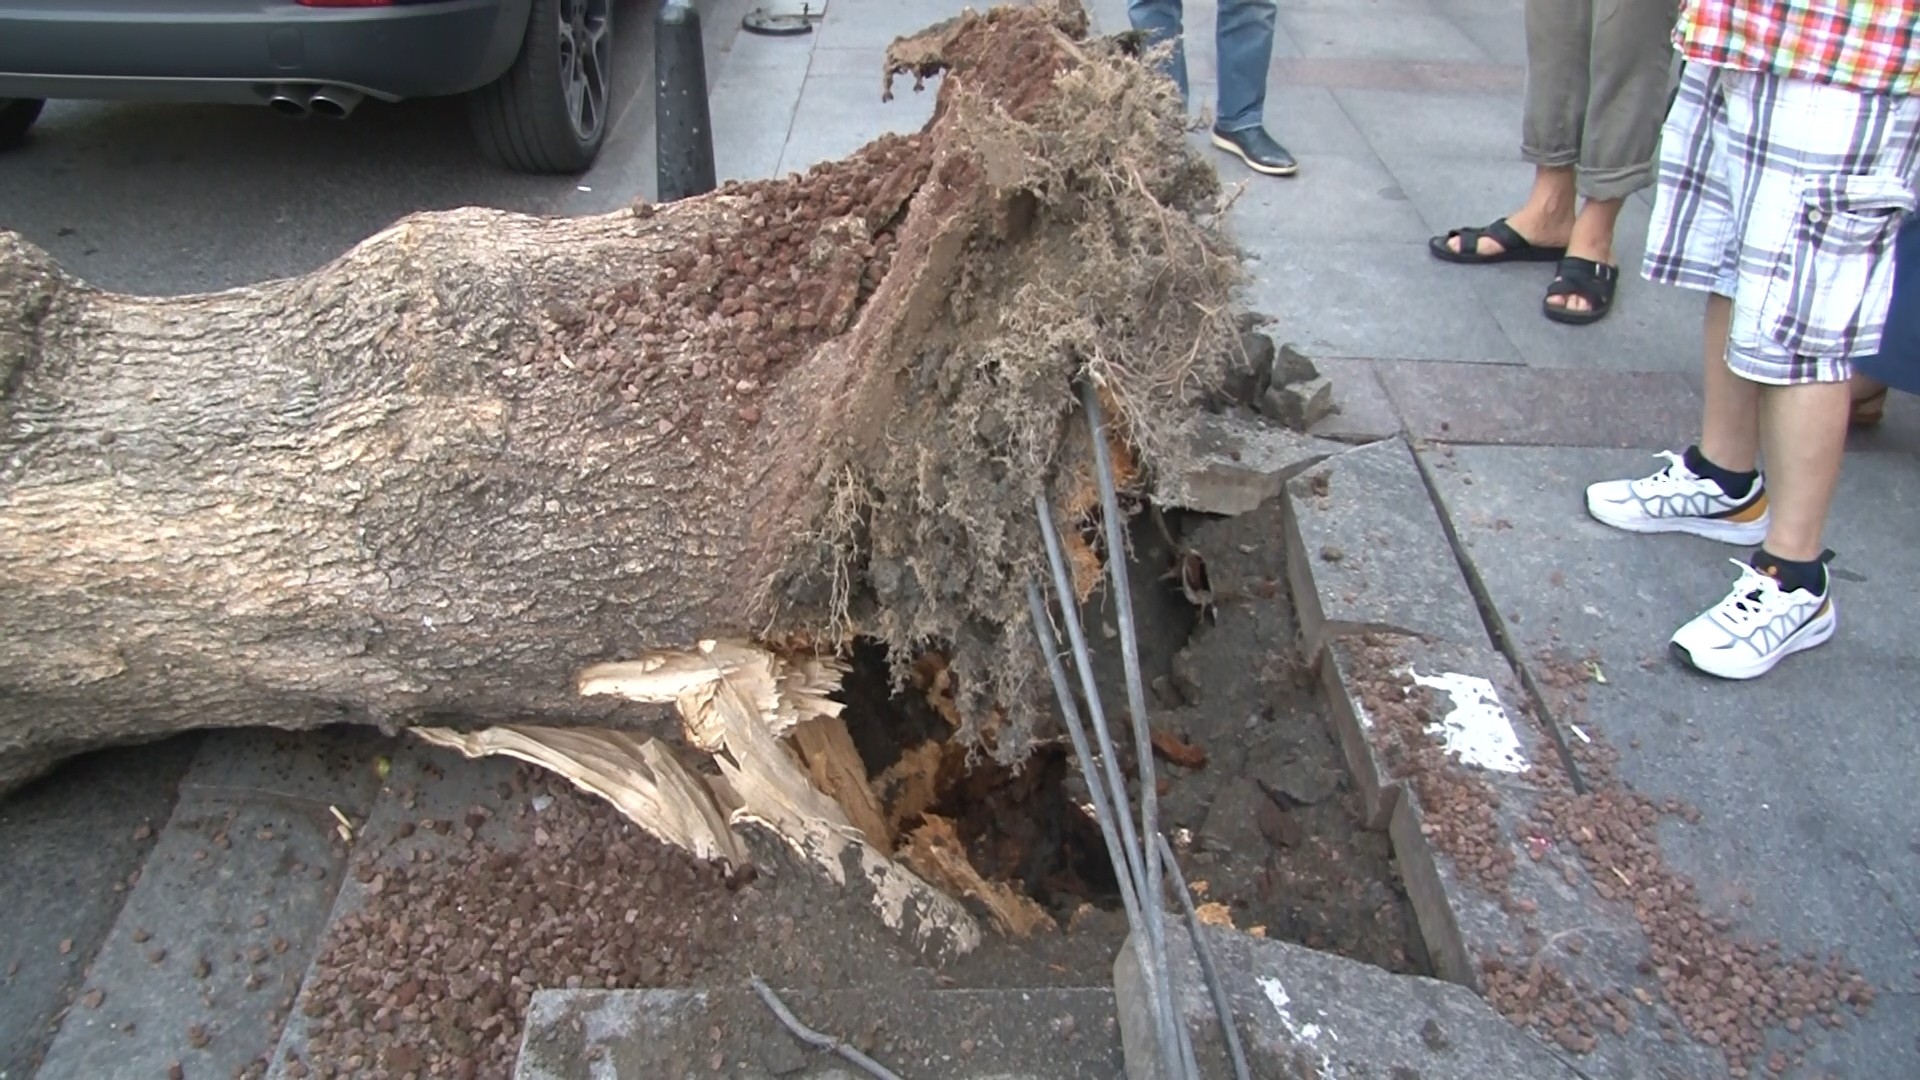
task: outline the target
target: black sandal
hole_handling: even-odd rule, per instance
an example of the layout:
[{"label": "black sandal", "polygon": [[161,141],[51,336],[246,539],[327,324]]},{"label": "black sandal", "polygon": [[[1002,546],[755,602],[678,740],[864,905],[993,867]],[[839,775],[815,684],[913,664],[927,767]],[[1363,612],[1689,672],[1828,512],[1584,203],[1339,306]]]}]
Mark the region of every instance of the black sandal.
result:
[{"label": "black sandal", "polygon": [[[1598,321],[1608,313],[1614,298],[1619,276],[1618,266],[1575,257],[1565,257],[1559,260],[1557,274],[1548,288],[1542,310],[1549,320],[1569,325],[1587,325]],[[1574,310],[1551,302],[1552,298],[1576,296],[1588,302],[1588,310]]]},{"label": "black sandal", "polygon": [[[1536,246],[1511,227],[1503,217],[1482,228],[1465,227],[1449,231],[1445,236],[1430,238],[1429,249],[1436,258],[1452,263],[1470,265],[1489,265],[1510,262],[1549,262],[1559,260],[1566,255],[1566,247]],[[1500,244],[1502,251],[1492,254],[1481,254],[1477,248],[1482,237]],[[1453,250],[1448,242],[1458,238],[1459,250]]]}]

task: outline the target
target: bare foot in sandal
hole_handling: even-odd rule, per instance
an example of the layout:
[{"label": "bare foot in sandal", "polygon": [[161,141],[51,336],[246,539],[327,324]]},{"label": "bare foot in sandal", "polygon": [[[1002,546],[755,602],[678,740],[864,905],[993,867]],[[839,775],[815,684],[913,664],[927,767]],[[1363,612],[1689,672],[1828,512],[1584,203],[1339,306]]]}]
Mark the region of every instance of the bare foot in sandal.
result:
[{"label": "bare foot in sandal", "polygon": [[[1435,255],[1452,262],[1479,263],[1532,259],[1549,262],[1562,256],[1574,229],[1577,202],[1573,169],[1536,168],[1535,180],[1526,202],[1516,211],[1483,229],[1457,229],[1431,242]],[[1519,249],[1510,245],[1497,236],[1503,224],[1511,237],[1518,240]]]},{"label": "bare foot in sandal", "polygon": [[1618,274],[1613,248],[1615,226],[1624,200],[1588,200],[1573,225],[1566,255],[1569,260],[1579,260],[1586,264],[1587,273],[1571,276],[1564,271],[1553,283],[1544,302],[1547,318],[1576,325],[1590,323],[1605,315],[1611,303]]}]

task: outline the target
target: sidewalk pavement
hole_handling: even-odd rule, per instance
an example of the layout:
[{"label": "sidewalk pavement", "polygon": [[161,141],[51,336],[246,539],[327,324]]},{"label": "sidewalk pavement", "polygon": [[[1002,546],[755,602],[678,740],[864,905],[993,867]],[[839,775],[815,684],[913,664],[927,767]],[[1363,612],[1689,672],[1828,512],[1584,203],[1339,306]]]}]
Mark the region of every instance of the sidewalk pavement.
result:
[{"label": "sidewalk pavement", "polygon": [[[1621,750],[1621,780],[1654,799],[1686,798],[1702,812],[1698,824],[1661,826],[1667,861],[1693,879],[1709,910],[1733,920],[1735,935],[1779,939],[1784,953],[1843,951],[1881,991],[1870,1016],[1814,1041],[1804,1076],[1911,1077],[1920,1045],[1920,813],[1911,795],[1919,750],[1920,651],[1906,595],[1920,578],[1920,401],[1896,397],[1883,430],[1855,438],[1829,532],[1841,619],[1836,640],[1751,684],[1720,683],[1681,669],[1664,650],[1669,633],[1726,592],[1739,551],[1700,540],[1619,535],[1585,518],[1580,491],[1592,480],[1652,471],[1651,451],[1686,445],[1698,428],[1700,297],[1647,284],[1637,274],[1652,193],[1630,198],[1616,239],[1623,275],[1615,312],[1592,328],[1559,327],[1539,314],[1550,271],[1542,266],[1456,267],[1431,259],[1425,240],[1454,226],[1484,223],[1518,206],[1531,176],[1517,149],[1525,70],[1520,0],[1281,0],[1268,106],[1269,127],[1303,162],[1298,179],[1265,180],[1216,152],[1224,180],[1248,184],[1230,218],[1252,264],[1248,303],[1332,376],[1342,411],[1317,430],[1352,443],[1404,435],[1424,473],[1447,557],[1412,562],[1458,567],[1483,609],[1486,634],[1536,687],[1552,680],[1543,664],[1592,660],[1606,681],[1587,686],[1582,724]],[[722,176],[746,178],[797,169],[927,119],[932,93],[879,104],[879,63],[886,41],[959,12],[957,0],[832,0],[817,33],[793,40],[739,36],[717,70],[713,98]],[[1213,91],[1212,2],[1187,3],[1195,109],[1208,106]],[[1460,584],[1408,572],[1372,582],[1407,611]],[[1092,0],[1101,30],[1125,28],[1125,0]],[[1573,719],[1542,709],[1565,740]],[[1390,571],[1394,552],[1373,552]]]}]

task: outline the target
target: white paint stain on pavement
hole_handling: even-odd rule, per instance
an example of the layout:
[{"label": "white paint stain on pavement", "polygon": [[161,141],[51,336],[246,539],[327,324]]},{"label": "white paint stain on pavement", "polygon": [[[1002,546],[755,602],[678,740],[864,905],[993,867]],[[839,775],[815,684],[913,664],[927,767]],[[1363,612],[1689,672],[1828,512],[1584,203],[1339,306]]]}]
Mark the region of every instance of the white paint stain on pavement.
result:
[{"label": "white paint stain on pavement", "polygon": [[1269,1002],[1275,1010],[1282,1025],[1297,1044],[1317,1057],[1319,1067],[1318,1076],[1331,1078],[1335,1075],[1330,1053],[1321,1049],[1319,1044],[1323,1035],[1330,1040],[1338,1042],[1338,1037],[1318,1024],[1298,1024],[1292,1015],[1290,997],[1278,979],[1270,977],[1262,977],[1257,980]]},{"label": "white paint stain on pavement", "polygon": [[1529,765],[1514,728],[1500,701],[1495,687],[1488,679],[1456,673],[1426,676],[1411,672],[1415,684],[1446,693],[1451,699],[1453,708],[1444,718],[1428,726],[1427,732],[1442,739],[1448,753],[1466,764],[1494,771],[1513,773],[1525,772]]}]

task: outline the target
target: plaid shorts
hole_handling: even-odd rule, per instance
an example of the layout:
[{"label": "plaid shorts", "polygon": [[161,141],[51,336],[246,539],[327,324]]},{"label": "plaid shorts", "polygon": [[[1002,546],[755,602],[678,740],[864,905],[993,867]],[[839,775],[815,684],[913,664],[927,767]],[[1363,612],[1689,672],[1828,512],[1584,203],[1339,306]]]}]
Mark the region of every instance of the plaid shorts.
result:
[{"label": "plaid shorts", "polygon": [[1662,131],[1656,199],[1642,272],[1649,280],[1727,295],[1734,301],[1727,362],[1736,373],[1754,382],[1777,385],[1842,381],[1850,377],[1850,358],[1877,352],[1893,286],[1895,239],[1904,214],[1916,205],[1912,182],[1920,149],[1920,97],[1868,94],[1813,81],[1689,63]]}]

